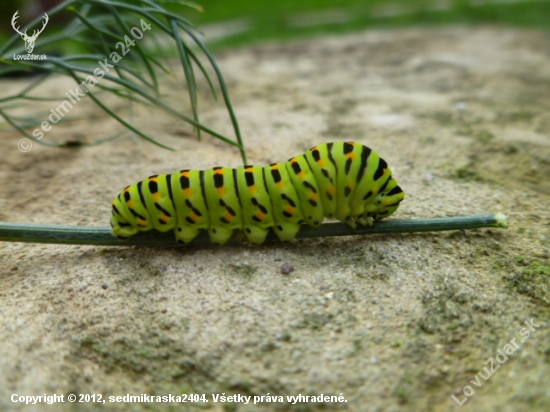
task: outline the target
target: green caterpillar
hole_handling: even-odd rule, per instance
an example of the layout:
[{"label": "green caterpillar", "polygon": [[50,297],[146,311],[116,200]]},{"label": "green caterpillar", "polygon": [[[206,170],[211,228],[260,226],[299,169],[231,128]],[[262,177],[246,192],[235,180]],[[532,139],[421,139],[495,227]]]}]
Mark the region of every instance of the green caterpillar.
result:
[{"label": "green caterpillar", "polygon": [[170,174],[155,175],[127,187],[113,200],[111,225],[114,236],[123,241],[139,231],[156,229],[162,232],[174,229],[177,242],[190,243],[202,230],[207,230],[213,243],[224,244],[236,230],[243,230],[249,242],[260,244],[264,242],[269,230],[273,230],[282,241],[293,240],[302,224],[319,225],[325,217],[337,219],[355,228],[357,224],[371,226],[374,220],[385,218],[395,212],[405,195],[395,180],[386,162],[373,151],[362,144],[350,142],[336,142],[320,145],[311,149],[304,154],[291,158],[288,162],[276,163],[266,166],[247,166],[235,168],[220,167],[204,170],[184,170]]}]

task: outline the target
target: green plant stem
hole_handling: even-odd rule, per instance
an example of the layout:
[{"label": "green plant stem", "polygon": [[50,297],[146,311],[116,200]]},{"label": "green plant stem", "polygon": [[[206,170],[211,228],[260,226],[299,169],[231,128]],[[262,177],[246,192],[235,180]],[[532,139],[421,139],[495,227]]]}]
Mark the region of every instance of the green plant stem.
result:
[{"label": "green plant stem", "polygon": [[[120,241],[114,238],[109,227],[89,227],[28,224],[0,222],[0,241],[84,245],[119,246],[182,246],[175,241],[173,231],[163,233],[152,231],[138,234],[126,241]],[[387,234],[473,229],[487,227],[500,228],[508,228],[508,218],[504,215],[499,213],[470,216],[441,218],[402,220],[389,220],[375,222],[373,227],[353,229],[346,225],[339,223],[327,223],[315,228],[303,225],[296,238],[305,238],[337,236]],[[203,232],[189,244],[196,246],[207,246],[212,244],[207,232]],[[270,231],[267,240],[279,240],[274,233]],[[228,243],[233,244],[240,243],[235,235]]]}]

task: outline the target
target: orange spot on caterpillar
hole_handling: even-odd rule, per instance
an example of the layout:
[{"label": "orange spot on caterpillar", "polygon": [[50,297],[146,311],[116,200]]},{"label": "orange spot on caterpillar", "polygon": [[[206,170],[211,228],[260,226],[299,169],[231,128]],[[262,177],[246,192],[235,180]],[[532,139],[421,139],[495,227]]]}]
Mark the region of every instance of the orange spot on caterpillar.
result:
[{"label": "orange spot on caterpillar", "polygon": [[181,175],[181,176],[185,177],[189,177],[190,174],[189,171],[184,171],[186,172],[182,172]]},{"label": "orange spot on caterpillar", "polygon": [[184,189],[183,191],[186,196],[189,197],[191,194],[192,193],[190,188],[186,188],[188,189]]},{"label": "orange spot on caterpillar", "polygon": [[316,193],[312,193],[310,196],[310,200],[312,200],[317,201],[318,199],[318,197]]},{"label": "orange spot on caterpillar", "polygon": [[331,194],[332,195],[334,195],[335,191],[335,187],[334,186],[330,186],[327,188],[327,192]]},{"label": "orange spot on caterpillar", "polygon": [[189,217],[194,221],[196,222],[198,219],[198,215],[197,215],[194,213],[192,213]]},{"label": "orange spot on caterpillar", "polygon": [[161,197],[161,193],[159,192],[154,193],[152,194],[155,201],[158,201]]},{"label": "orange spot on caterpillar", "polygon": [[139,219],[138,220],[138,224],[143,226],[147,225],[147,222],[145,220]]},{"label": "orange spot on caterpillar", "polygon": [[157,180],[157,177],[152,177],[154,178],[149,178],[149,181],[157,182],[158,178]]},{"label": "orange spot on caterpillar", "polygon": [[306,176],[304,171],[301,171],[298,175],[299,178],[303,180],[304,178],[305,180],[305,176]]},{"label": "orange spot on caterpillar", "polygon": [[352,152],[347,154],[346,153],[346,158],[350,159],[349,158],[353,159],[357,156]]},{"label": "orange spot on caterpillar", "polygon": [[320,167],[324,167],[325,165],[325,161],[323,159],[319,159],[321,160],[317,161],[317,163]]},{"label": "orange spot on caterpillar", "polygon": [[168,222],[170,219],[171,218],[167,216],[163,214],[164,215],[161,215],[160,219],[164,221],[164,222]]},{"label": "orange spot on caterpillar", "polygon": [[264,220],[262,219],[266,216],[265,215],[264,213],[260,211],[260,212],[257,213],[256,216],[259,220]]},{"label": "orange spot on caterpillar", "polygon": [[218,194],[221,196],[223,196],[224,195],[226,191],[225,187],[221,187],[217,189]]},{"label": "orange spot on caterpillar", "polygon": [[278,170],[278,165],[273,165],[271,168],[271,170]]},{"label": "orange spot on caterpillar", "polygon": [[293,213],[295,209],[295,208],[291,206],[287,206],[285,210],[287,213],[292,214],[293,214]]},{"label": "orange spot on caterpillar", "polygon": [[249,192],[252,193],[256,193],[257,189],[255,185],[249,187]]},{"label": "orange spot on caterpillar", "polygon": [[128,201],[127,202],[128,207],[133,208],[134,206],[134,201],[131,199]]},{"label": "orange spot on caterpillar", "polygon": [[283,181],[281,181],[277,183],[277,187],[280,189],[283,189],[284,187],[285,186]]},{"label": "orange spot on caterpillar", "polygon": [[224,173],[223,169],[218,169],[214,171],[214,174],[221,175],[225,174]]},{"label": "orange spot on caterpillar", "polygon": [[231,221],[233,218],[233,216],[228,212],[224,214],[223,218],[228,221]]}]

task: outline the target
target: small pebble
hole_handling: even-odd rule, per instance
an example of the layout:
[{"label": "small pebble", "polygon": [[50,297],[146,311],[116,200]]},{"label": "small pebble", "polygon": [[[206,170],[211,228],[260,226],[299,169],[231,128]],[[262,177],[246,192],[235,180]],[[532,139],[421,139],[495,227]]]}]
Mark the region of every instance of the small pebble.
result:
[{"label": "small pebble", "polygon": [[295,266],[286,262],[282,264],[280,270],[282,274],[287,275],[293,271],[295,270]]},{"label": "small pebble", "polygon": [[103,283],[101,286],[103,290],[104,288],[104,290],[108,288],[108,284],[107,283]]},{"label": "small pebble", "polygon": [[433,173],[429,172],[422,176],[422,180],[425,182],[430,182],[434,180],[434,176]]},{"label": "small pebble", "polygon": [[466,110],[467,106],[467,103],[463,101],[458,101],[460,102],[455,103],[454,108],[456,110],[461,111]]}]

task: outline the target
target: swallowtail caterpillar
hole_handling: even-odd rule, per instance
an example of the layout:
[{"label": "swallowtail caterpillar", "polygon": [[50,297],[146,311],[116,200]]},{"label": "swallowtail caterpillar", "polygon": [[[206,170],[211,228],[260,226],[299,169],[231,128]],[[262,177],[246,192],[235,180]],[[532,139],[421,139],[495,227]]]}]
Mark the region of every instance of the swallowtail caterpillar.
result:
[{"label": "swallowtail caterpillar", "polygon": [[369,148],[359,143],[347,142],[336,142],[316,146],[305,153],[294,157],[285,162],[271,164],[267,166],[217,167],[205,170],[184,170],[170,174],[155,175],[126,187],[112,202],[111,228],[115,237],[122,241],[141,231],[156,229],[162,232],[174,230],[177,241],[181,243],[189,243],[202,231],[207,230],[213,243],[224,244],[236,230],[243,231],[250,243],[263,243],[269,231],[273,230],[282,241],[293,240],[302,224],[319,225],[325,217],[339,220],[354,228],[358,225],[371,226],[373,221],[385,218],[395,212],[405,195],[395,180],[386,162]]}]

